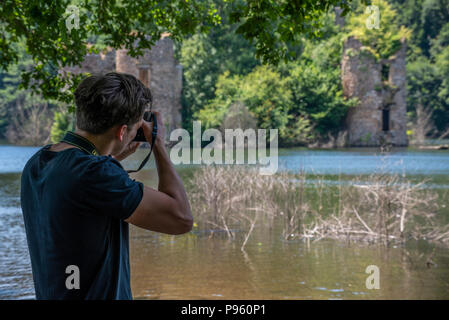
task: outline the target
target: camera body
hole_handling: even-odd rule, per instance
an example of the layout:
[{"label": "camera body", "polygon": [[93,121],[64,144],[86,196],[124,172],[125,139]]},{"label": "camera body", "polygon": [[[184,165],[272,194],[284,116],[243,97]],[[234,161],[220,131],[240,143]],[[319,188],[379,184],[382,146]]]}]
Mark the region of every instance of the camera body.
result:
[{"label": "camera body", "polygon": [[[151,136],[151,140],[152,138],[151,144],[150,151],[146,157],[142,162],[137,170],[127,170],[128,173],[138,172],[140,170],[144,167],[151,155],[157,136],[157,132],[158,128],[157,121],[155,114],[150,111],[146,111],[143,117],[144,121],[152,122],[153,126]],[[136,135],[133,141],[143,142],[147,141],[142,128],[141,126],[138,130]]]},{"label": "camera body", "polygon": [[[156,122],[156,118],[154,114],[153,113],[149,111],[145,111],[144,115],[143,117],[144,121],[153,122],[153,131],[157,130]],[[144,142],[146,142],[147,141],[144,134],[142,127],[141,126],[138,130],[136,135],[133,141]]]}]

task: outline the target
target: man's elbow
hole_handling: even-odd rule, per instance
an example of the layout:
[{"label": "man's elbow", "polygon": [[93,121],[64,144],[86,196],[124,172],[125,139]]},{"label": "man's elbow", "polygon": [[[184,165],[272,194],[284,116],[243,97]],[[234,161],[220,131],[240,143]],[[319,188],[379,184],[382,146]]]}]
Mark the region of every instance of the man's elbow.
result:
[{"label": "man's elbow", "polygon": [[193,219],[190,209],[186,209],[188,210],[184,210],[177,216],[181,216],[180,217],[177,222],[177,226],[176,229],[173,234],[178,235],[184,234],[189,232],[192,230],[194,222]]},{"label": "man's elbow", "polygon": [[184,221],[179,234],[183,234],[187,233],[191,231],[193,227],[193,219],[188,219],[190,220]]},{"label": "man's elbow", "polygon": [[179,235],[187,233],[191,231],[193,227],[193,219],[183,219],[177,222],[177,227],[173,230],[172,234],[175,235]]}]

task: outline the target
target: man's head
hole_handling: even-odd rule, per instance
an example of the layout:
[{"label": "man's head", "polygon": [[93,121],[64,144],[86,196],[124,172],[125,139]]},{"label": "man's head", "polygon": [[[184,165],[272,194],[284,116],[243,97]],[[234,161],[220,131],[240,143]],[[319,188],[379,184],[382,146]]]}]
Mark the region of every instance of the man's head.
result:
[{"label": "man's head", "polygon": [[138,128],[141,126],[143,114],[147,105],[152,101],[151,91],[132,75],[112,72],[104,75],[94,75],[86,78],[80,83],[75,92],[76,114],[76,125],[78,129],[93,135],[108,135],[112,139],[118,139],[117,152],[124,148],[135,136]]}]

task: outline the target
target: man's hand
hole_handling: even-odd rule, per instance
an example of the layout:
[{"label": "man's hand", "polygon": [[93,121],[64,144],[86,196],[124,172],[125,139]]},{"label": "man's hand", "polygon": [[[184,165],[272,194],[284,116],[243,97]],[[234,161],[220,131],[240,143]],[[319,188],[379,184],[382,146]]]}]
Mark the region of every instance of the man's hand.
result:
[{"label": "man's hand", "polygon": [[[165,140],[165,127],[162,122],[162,117],[159,112],[154,112],[157,120],[158,130],[157,137],[154,142],[154,157],[158,174],[158,191],[144,185],[144,193],[141,202],[134,212],[124,221],[145,229],[174,235],[186,233],[192,229],[193,223],[193,219],[191,210],[187,195],[182,181],[174,168],[164,144]],[[153,143],[152,138],[152,132],[153,124],[150,122],[143,121],[142,127],[146,138],[148,142]]]},{"label": "man's hand", "polygon": [[[165,127],[162,121],[162,117],[159,112],[155,111],[153,112],[156,117],[158,128],[156,140],[155,144],[156,150],[158,146],[159,147],[164,147],[165,139]],[[119,161],[121,161],[130,155],[135,152],[142,142],[132,142],[127,145],[124,151],[118,155],[112,155],[113,158]],[[152,122],[148,122],[144,120],[142,124],[142,128],[147,141],[152,143],[152,134],[153,124]]]},{"label": "man's hand", "polygon": [[141,144],[141,142],[130,142],[126,147],[123,152],[117,155],[112,155],[112,157],[118,161],[121,161],[136,151],[137,149]]},{"label": "man's hand", "polygon": [[[159,146],[164,146],[165,140],[165,127],[162,121],[162,117],[160,113],[156,111],[153,111],[157,121],[157,135],[155,145],[155,147]],[[151,143],[152,145],[152,135],[153,123],[151,122],[143,121],[142,128],[147,141]]]}]

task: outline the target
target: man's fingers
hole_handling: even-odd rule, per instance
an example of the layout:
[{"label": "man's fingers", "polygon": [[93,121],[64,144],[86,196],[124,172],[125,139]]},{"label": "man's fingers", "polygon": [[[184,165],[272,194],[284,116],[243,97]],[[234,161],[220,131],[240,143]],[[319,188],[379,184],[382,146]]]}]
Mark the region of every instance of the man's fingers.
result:
[{"label": "man's fingers", "polygon": [[153,122],[148,122],[144,120],[142,126],[146,140],[151,143],[153,142],[151,140],[152,138]]}]

